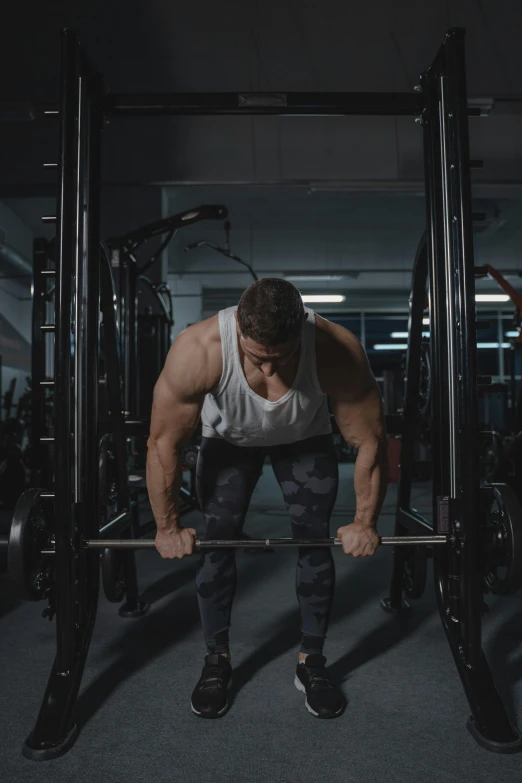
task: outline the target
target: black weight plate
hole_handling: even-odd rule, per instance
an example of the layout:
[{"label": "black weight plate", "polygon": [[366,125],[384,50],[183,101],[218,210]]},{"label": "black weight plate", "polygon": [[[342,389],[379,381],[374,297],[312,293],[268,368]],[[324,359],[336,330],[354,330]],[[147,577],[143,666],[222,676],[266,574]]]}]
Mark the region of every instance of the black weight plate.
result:
[{"label": "black weight plate", "polygon": [[117,493],[115,477],[115,458],[112,446],[112,435],[107,433],[100,439],[99,450],[99,493],[100,503],[102,507],[108,507],[115,504],[117,499]]},{"label": "black weight plate", "polygon": [[494,482],[499,468],[501,448],[501,440],[499,435],[495,431],[490,433],[480,433],[479,440],[479,458],[481,479],[487,484]]},{"label": "black weight plate", "polygon": [[432,379],[431,366],[430,347],[428,343],[422,343],[421,348],[420,376],[419,395],[418,408],[419,414],[423,417],[429,414],[431,403],[431,387]]},{"label": "black weight plate", "polygon": [[7,509],[13,509],[25,488],[27,480],[27,473],[21,456],[11,456],[0,462],[0,506]]},{"label": "black weight plate", "polygon": [[[510,486],[503,484],[492,484],[494,492],[493,510],[496,505],[499,511],[491,513],[488,523],[489,534],[493,533],[494,544],[490,548],[486,555],[486,566],[485,583],[490,592],[499,595],[514,595],[522,585],[522,507],[516,493]],[[498,569],[503,570],[500,574]]]},{"label": "black weight plate", "polygon": [[18,595],[25,600],[36,601],[45,598],[51,580],[52,556],[42,555],[42,550],[50,548],[52,532],[49,502],[42,499],[41,495],[46,490],[30,488],[21,495],[14,510],[8,548],[8,566],[9,574],[15,585]]},{"label": "black weight plate", "polygon": [[12,444],[20,444],[23,438],[24,432],[24,427],[22,423],[19,419],[11,418],[6,420],[1,424],[0,435],[0,445],[2,449],[7,449]]},{"label": "black weight plate", "polygon": [[186,467],[193,470],[196,466],[198,458],[198,450],[195,448],[190,448],[185,451],[183,458],[183,461]]},{"label": "black weight plate", "polygon": [[102,583],[105,595],[110,602],[115,603],[121,603],[124,599],[126,590],[125,567],[125,558],[128,553],[107,548],[103,550],[101,557],[101,563]]},{"label": "black weight plate", "polygon": [[417,599],[421,597],[425,590],[427,575],[427,546],[416,546],[411,548],[411,554],[406,558],[404,563],[403,584],[403,589],[406,595],[412,599]]}]

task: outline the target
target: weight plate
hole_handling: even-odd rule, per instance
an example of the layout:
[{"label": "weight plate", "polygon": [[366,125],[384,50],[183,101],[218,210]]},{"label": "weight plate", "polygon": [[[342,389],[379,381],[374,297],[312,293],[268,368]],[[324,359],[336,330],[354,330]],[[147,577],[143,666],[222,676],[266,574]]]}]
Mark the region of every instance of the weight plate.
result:
[{"label": "weight plate", "polygon": [[427,546],[416,546],[414,547],[408,547],[412,551],[406,558],[404,563],[403,580],[403,589],[405,594],[412,599],[417,599],[421,597],[425,590],[427,575]]},{"label": "weight plate", "polygon": [[108,433],[100,438],[99,451],[99,492],[100,504],[102,508],[106,508],[115,504],[117,500],[117,493],[115,471],[115,457],[112,446],[112,435]]},{"label": "weight plate", "polygon": [[36,601],[45,598],[52,581],[52,556],[42,555],[42,550],[50,548],[52,533],[51,515],[52,507],[49,501],[42,499],[41,495],[46,490],[30,488],[21,495],[14,510],[8,548],[8,570],[11,578],[14,582],[19,596],[25,600]]},{"label": "weight plate", "polygon": [[479,433],[479,459],[481,480],[487,484],[490,484],[495,481],[495,477],[499,468],[500,459],[501,441],[499,433],[493,432]]},{"label": "weight plate", "polygon": [[499,595],[511,595],[516,593],[522,585],[522,507],[516,493],[510,486],[503,484],[492,484],[493,492],[493,499],[486,524],[485,545],[485,585],[491,593]]},{"label": "weight plate", "polygon": [[107,548],[102,551],[101,562],[102,583],[105,595],[110,602],[115,603],[121,603],[125,597],[126,589],[125,566],[125,559],[129,553]]},{"label": "weight plate", "polygon": [[0,507],[7,509],[14,508],[25,488],[27,481],[27,472],[21,456],[11,455],[0,463]]},{"label": "weight plate", "polygon": [[419,393],[418,410],[421,417],[428,415],[431,403],[431,379],[432,381],[431,367],[430,348],[429,343],[423,342],[421,346],[420,376],[419,387]]},{"label": "weight plate", "polygon": [[6,455],[12,445],[20,444],[23,438],[24,432],[24,425],[19,419],[11,418],[6,420],[1,424],[0,435],[0,449],[2,453]]},{"label": "weight plate", "polygon": [[195,448],[188,448],[185,452],[183,458],[183,462],[186,467],[193,470],[196,466],[198,457],[198,450]]}]

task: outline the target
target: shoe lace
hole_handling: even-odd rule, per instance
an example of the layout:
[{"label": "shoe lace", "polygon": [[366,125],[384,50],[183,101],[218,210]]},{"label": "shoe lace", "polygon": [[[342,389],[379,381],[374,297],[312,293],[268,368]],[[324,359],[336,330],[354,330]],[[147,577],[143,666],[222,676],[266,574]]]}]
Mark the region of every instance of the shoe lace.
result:
[{"label": "shoe lace", "polygon": [[332,689],[335,688],[333,684],[330,680],[324,668],[312,668],[308,668],[310,687],[316,687]]},{"label": "shoe lace", "polygon": [[212,689],[216,687],[216,683],[221,684],[225,675],[225,670],[223,667],[210,665],[205,667],[200,683],[199,688],[201,690],[208,689]]}]

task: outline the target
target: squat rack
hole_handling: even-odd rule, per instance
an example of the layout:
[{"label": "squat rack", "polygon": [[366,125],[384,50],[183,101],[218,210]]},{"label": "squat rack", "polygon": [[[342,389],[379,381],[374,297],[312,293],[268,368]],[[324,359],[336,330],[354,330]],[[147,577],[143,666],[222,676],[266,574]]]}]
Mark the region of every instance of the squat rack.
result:
[{"label": "squat rack", "polygon": [[[23,747],[24,756],[37,760],[53,758],[65,753],[78,737],[73,713],[89,648],[97,609],[99,564],[96,550],[83,548],[82,541],[100,538],[97,464],[98,456],[98,415],[99,281],[100,143],[104,116],[199,115],[402,115],[418,117],[424,133],[427,217],[427,256],[430,286],[430,324],[433,377],[433,451],[434,457],[433,526],[404,513],[397,528],[422,535],[445,535],[452,542],[434,552],[435,585],[441,618],[472,713],[468,727],[477,741],[488,750],[505,753],[522,750],[521,735],[509,720],[496,689],[481,648],[480,520],[483,514],[479,501],[475,318],[468,117],[484,114],[479,106],[467,106],[463,30],[450,30],[431,67],[423,74],[420,87],[411,93],[250,93],[139,95],[113,95],[105,92],[101,76],[92,68],[74,31],[62,32],[61,95],[59,110],[46,112],[59,118],[59,195],[57,217],[55,360],[55,492],[39,495],[43,502],[51,503],[56,546],[54,558],[57,653],[36,725]],[[403,608],[396,578],[387,609],[398,613]],[[403,562],[396,554],[395,568],[400,570]]]}]

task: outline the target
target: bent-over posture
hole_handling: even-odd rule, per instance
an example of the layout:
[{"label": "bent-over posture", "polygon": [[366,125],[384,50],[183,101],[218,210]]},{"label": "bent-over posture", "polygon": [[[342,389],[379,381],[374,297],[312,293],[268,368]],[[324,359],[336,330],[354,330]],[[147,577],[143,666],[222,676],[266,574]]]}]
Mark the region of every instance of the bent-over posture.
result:
[{"label": "bent-over posture", "polygon": [[[157,526],[156,547],[163,558],[181,558],[194,552],[195,530],[181,526],[176,505],[182,478],[180,450],[191,437],[201,416],[203,436],[197,464],[197,490],[205,524],[205,539],[239,539],[251,496],[268,455],[287,506],[294,538],[328,538],[329,524],[338,489],[338,468],[332,440],[328,401],[344,439],[358,449],[354,475],[357,508],[353,522],[338,529],[345,553],[356,557],[373,555],[380,541],[375,526],[387,489],[387,448],[381,395],[362,346],[352,333],[305,308],[298,290],[286,280],[265,278],[248,287],[237,306],[219,312],[216,316],[187,328],[174,340],[154,392],[147,462],[147,488]],[[294,683],[306,696],[307,709],[319,718],[340,716],[345,706],[344,695],[326,672],[323,650],[333,598],[335,574],[330,548],[299,548],[296,587],[301,617],[302,639]],[[202,674],[192,694],[192,711],[200,717],[219,717],[227,712],[231,673],[229,631],[236,580],[235,551],[215,550],[202,555],[197,575],[197,593],[207,652]]]}]

